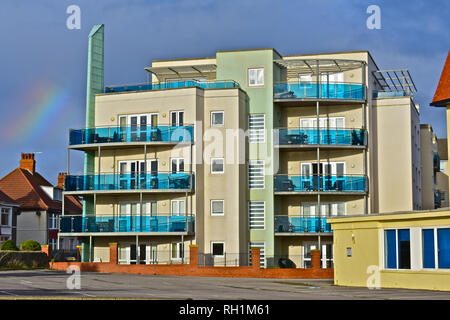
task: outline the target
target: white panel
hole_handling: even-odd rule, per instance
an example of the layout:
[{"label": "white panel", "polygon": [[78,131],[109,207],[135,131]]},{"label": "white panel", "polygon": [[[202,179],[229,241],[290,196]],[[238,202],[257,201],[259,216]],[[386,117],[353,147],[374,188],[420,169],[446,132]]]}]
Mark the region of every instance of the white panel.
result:
[{"label": "white panel", "polygon": [[411,270],[420,270],[422,265],[421,260],[422,262],[422,249],[421,228],[417,227],[411,227],[410,230],[410,235],[411,257]]}]

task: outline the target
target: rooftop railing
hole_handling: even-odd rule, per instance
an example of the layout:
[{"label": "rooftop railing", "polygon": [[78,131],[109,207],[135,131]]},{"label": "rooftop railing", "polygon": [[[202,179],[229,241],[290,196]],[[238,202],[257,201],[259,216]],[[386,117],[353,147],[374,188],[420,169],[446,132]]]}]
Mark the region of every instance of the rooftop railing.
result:
[{"label": "rooftop railing", "polygon": [[193,142],[193,125],[175,126],[164,125],[158,126],[150,126],[136,125],[134,126],[122,126],[100,127],[76,129],[71,129],[69,133],[69,145],[77,145],[101,143],[120,143],[143,142]]},{"label": "rooftop railing", "polygon": [[109,190],[111,191],[124,190],[184,190],[188,191],[193,189],[194,183],[194,175],[190,173],[180,172],[175,173],[161,172],[137,172],[135,173],[115,173],[70,175],[66,175],[65,180],[65,191],[104,191]]},{"label": "rooftop railing", "polygon": [[313,192],[317,191],[326,192],[366,192],[366,176],[362,175],[289,175],[283,174],[274,176],[275,192]]},{"label": "rooftop railing", "polygon": [[373,91],[373,98],[382,98],[397,97],[401,97],[412,96],[412,93],[407,91],[402,90],[386,91],[380,90],[378,91]]},{"label": "rooftop railing", "polygon": [[115,232],[193,232],[195,219],[194,215],[158,215],[153,216],[147,215],[131,215],[119,216],[115,215],[89,216],[60,216],[60,232],[65,233],[73,233],[90,232],[90,233]]},{"label": "rooftop railing", "polygon": [[318,232],[328,233],[332,232],[331,224],[327,223],[326,219],[331,217],[318,216],[286,215],[275,215],[275,222],[274,227],[276,233],[320,233]]},{"label": "rooftop railing", "polygon": [[279,145],[315,145],[319,144],[328,145],[335,145],[362,146],[366,145],[366,129],[353,129],[331,128],[313,128],[279,128]]},{"label": "rooftop railing", "polygon": [[306,82],[283,82],[274,84],[274,99],[285,99],[308,98],[316,99],[320,98],[327,99],[364,100],[364,87],[362,84],[352,83],[326,83]]},{"label": "rooftop railing", "polygon": [[154,83],[146,83],[125,85],[105,86],[104,93],[118,93],[123,92],[144,91],[161,90],[165,89],[186,88],[192,88],[194,87],[206,89],[215,89],[236,88],[240,87],[238,83],[232,80],[223,80],[207,81],[187,80],[185,81],[174,81]]}]

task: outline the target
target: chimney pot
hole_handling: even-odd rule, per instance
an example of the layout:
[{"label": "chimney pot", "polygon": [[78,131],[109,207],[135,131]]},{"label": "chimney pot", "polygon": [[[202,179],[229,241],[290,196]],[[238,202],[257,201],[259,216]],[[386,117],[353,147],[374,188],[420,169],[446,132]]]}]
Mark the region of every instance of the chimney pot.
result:
[{"label": "chimney pot", "polygon": [[20,167],[21,169],[25,169],[29,171],[33,174],[35,173],[35,166],[36,164],[34,158],[34,154],[32,153],[21,153]]}]

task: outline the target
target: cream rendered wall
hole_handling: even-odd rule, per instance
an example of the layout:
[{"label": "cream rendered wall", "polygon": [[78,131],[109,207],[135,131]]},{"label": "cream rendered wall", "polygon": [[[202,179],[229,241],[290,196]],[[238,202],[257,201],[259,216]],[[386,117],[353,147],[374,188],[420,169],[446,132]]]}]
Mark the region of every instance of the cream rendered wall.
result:
[{"label": "cream rendered wall", "polygon": [[434,209],[434,180],[433,157],[432,143],[433,137],[433,133],[432,129],[430,125],[420,125],[420,135],[421,157],[421,163],[422,207],[424,209]]},{"label": "cream rendered wall", "polygon": [[[206,90],[205,95],[203,115],[204,120],[203,125],[204,133],[204,187],[203,191],[204,197],[204,227],[202,231],[204,235],[203,249],[205,253],[210,253],[211,242],[225,242],[225,253],[239,253],[247,241],[247,235],[242,226],[246,224],[244,216],[246,211],[242,210],[247,198],[246,191],[245,175],[242,175],[242,167],[246,167],[245,158],[245,140],[244,131],[238,132],[242,128],[245,102],[242,90],[216,91]],[[210,158],[224,158],[225,166],[223,174],[211,174]],[[211,216],[211,200],[224,200],[224,208],[225,212],[223,216]],[[212,111],[224,111],[224,126],[211,126],[211,115]],[[239,139],[235,136],[241,134]]]},{"label": "cream rendered wall", "polygon": [[378,190],[376,198],[379,212],[388,212],[410,210],[416,209],[413,205],[421,200],[414,199],[413,194],[416,186],[413,180],[413,165],[418,165],[413,160],[413,153],[418,153],[418,148],[413,151],[412,135],[415,129],[412,124],[418,124],[418,115],[417,111],[410,101],[410,97],[402,97],[400,98],[381,98],[374,100],[374,105],[378,124],[376,133],[377,145],[377,176],[373,177],[377,179]]},{"label": "cream rendered wall", "polygon": [[46,211],[39,211],[40,215],[35,214],[38,211],[22,211],[17,217],[16,242],[19,247],[23,241],[30,240],[35,240],[41,244],[47,244],[48,240],[48,231],[47,226],[48,220]]}]

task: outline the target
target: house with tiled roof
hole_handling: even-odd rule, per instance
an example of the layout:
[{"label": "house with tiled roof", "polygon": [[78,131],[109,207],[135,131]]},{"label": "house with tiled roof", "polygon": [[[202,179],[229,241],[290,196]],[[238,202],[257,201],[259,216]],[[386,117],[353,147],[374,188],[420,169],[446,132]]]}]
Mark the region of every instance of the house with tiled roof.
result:
[{"label": "house with tiled roof", "polygon": [[0,244],[7,240],[11,240],[16,241],[16,220],[17,214],[20,209],[20,205],[0,190]]},{"label": "house with tiled roof", "polygon": [[[35,240],[42,244],[48,244],[55,250],[58,246],[58,240],[59,218],[62,212],[62,195],[64,179],[64,173],[58,174],[58,185],[54,186],[40,174],[36,170],[36,162],[32,153],[22,153],[20,162],[20,166],[9,173],[0,180],[0,189],[7,197],[21,207],[15,216],[16,230],[15,239],[17,246],[26,240]],[[82,214],[82,206],[79,199],[73,196],[64,196],[64,202],[65,214],[75,215]],[[59,238],[60,248],[73,249],[77,244],[77,238]]]}]

